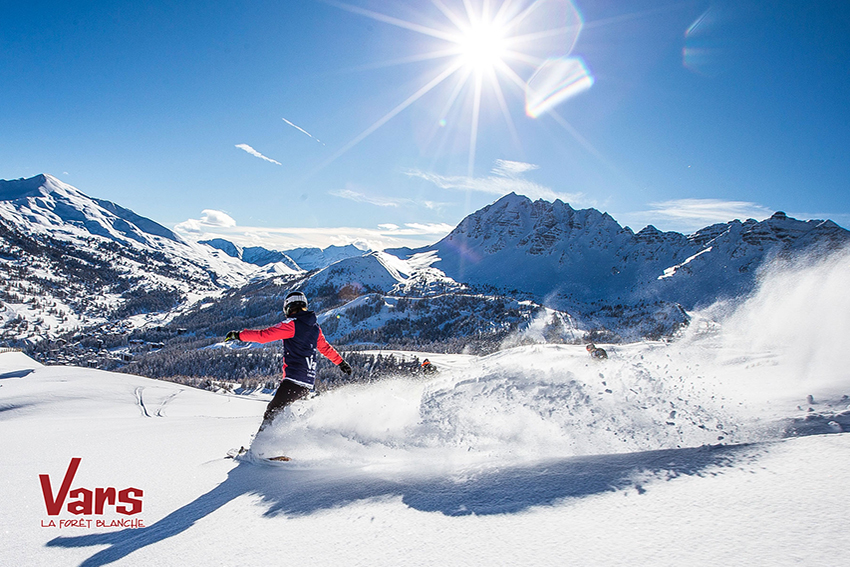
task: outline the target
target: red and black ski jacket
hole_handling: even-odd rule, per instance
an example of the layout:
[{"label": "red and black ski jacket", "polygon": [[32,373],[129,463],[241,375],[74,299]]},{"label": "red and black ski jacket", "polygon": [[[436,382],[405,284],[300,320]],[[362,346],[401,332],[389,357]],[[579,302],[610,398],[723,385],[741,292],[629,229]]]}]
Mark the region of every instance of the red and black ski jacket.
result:
[{"label": "red and black ski jacket", "polygon": [[316,374],[316,350],[338,366],[344,360],[335,349],[327,342],[317,321],[315,313],[311,311],[301,311],[292,318],[287,319],[276,325],[262,330],[244,330],[240,332],[240,340],[261,343],[266,343],[282,339],[284,347],[283,378],[312,389],[314,386]]}]

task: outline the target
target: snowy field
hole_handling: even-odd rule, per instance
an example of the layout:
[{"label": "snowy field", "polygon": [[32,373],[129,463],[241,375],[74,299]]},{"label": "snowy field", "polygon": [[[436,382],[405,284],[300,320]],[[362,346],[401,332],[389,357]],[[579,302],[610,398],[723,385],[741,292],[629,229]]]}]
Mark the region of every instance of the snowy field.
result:
[{"label": "snowy field", "polygon": [[[697,316],[686,335],[673,342],[609,345],[610,360],[593,362],[581,346],[532,345],[507,349],[484,358],[428,355],[441,372],[424,380],[398,379],[344,387],[296,404],[252,445],[255,453],[292,455],[289,464],[223,458],[228,449],[247,443],[260,422],[264,401],[211,393],[144,378],[71,367],[44,367],[18,352],[0,353],[0,503],[0,558],[7,565],[383,565],[837,565],[849,563],[844,507],[850,496],[850,373],[842,362],[850,335],[847,256],[787,267],[766,277],[760,291],[740,306],[718,306]],[[140,489],[141,512],[124,516],[107,500],[102,515],[84,510],[85,490],[109,489]],[[51,499],[57,496],[73,457],[82,458],[59,515],[49,516],[39,475],[48,475]]]}]

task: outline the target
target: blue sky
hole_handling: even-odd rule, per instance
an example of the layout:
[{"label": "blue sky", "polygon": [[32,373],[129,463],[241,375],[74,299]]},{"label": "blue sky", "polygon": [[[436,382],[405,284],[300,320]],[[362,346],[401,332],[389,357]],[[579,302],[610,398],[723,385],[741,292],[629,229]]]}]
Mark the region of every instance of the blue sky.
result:
[{"label": "blue sky", "polygon": [[686,232],[731,218],[765,218],[778,209],[798,218],[828,218],[850,227],[850,8],[842,1],[795,2],[780,0],[701,1],[609,0],[543,0],[537,3],[470,0],[471,18],[461,0],[380,1],[80,2],[35,2],[0,3],[0,178],[9,179],[49,173],[95,197],[108,199],[183,232],[189,238],[224,236],[242,244],[277,248],[357,242],[377,247],[433,243],[470,213],[511,191],[549,200],[560,198],[576,208],[596,207],[636,230],[650,223],[662,229]]}]

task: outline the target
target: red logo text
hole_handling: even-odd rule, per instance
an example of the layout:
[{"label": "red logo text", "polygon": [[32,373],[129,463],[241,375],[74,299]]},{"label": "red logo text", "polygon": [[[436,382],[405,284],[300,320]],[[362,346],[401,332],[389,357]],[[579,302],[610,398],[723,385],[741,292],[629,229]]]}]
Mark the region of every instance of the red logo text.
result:
[{"label": "red logo text", "polygon": [[89,488],[71,488],[74,479],[82,459],[76,456],[71,461],[62,481],[54,495],[54,488],[48,475],[44,474],[39,475],[46,508],[49,516],[55,516],[60,514],[67,499],[72,498],[67,503],[66,510],[72,514],[79,515],[103,515],[106,507],[114,507],[115,512],[125,515],[134,515],[142,512],[142,503],[143,491],[138,488],[130,487],[120,490],[113,487],[88,489]]}]

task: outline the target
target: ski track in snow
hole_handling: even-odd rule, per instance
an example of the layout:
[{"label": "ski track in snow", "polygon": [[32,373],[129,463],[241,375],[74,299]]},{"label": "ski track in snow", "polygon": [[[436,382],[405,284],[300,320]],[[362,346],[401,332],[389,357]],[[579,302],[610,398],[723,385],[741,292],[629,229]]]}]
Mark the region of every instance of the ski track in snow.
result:
[{"label": "ski track in snow", "polygon": [[175,397],[183,391],[182,389],[171,394],[162,401],[159,407],[156,411],[155,415],[158,417],[165,417],[165,414],[163,412],[167,404],[172,401]]},{"label": "ski track in snow", "polygon": [[159,407],[154,411],[153,415],[149,412],[146,404],[144,400],[144,395],[145,387],[141,386],[137,386],[134,390],[134,396],[143,416],[148,418],[155,417],[166,417],[164,411],[167,405],[179,394],[183,391],[183,389],[172,392],[161,401]]},{"label": "ski track in snow", "polygon": [[141,410],[142,416],[147,417],[151,417],[144,402],[143,395],[144,387],[140,386],[135,388],[134,392],[137,404]]}]

